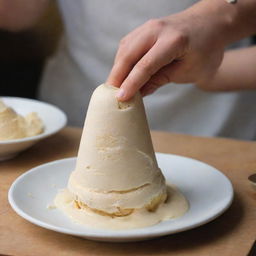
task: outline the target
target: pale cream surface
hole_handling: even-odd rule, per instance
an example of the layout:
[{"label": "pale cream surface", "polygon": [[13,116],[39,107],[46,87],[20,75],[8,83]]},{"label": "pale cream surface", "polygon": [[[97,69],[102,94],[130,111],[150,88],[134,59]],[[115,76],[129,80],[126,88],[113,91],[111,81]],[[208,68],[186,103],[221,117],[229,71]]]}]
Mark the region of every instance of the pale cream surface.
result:
[{"label": "pale cream surface", "polygon": [[100,228],[116,230],[139,228],[150,226],[154,225],[162,221],[166,220],[180,217],[188,211],[189,207],[188,201],[185,198],[174,186],[168,186],[168,199],[166,203],[160,204],[156,211],[152,212],[148,211],[144,208],[136,210],[130,216],[117,217],[111,218],[113,217],[99,215],[88,209],[79,209],[75,207],[74,199],[74,195],[66,189],[59,192],[56,197],[54,202],[56,207],[62,211],[66,215],[75,223],[89,227],[96,228]]},{"label": "pale cream surface", "polygon": [[122,103],[117,100],[116,95],[118,88],[103,84],[96,88],[92,96],[87,113],[77,159],[75,170],[71,173],[68,183],[68,189],[58,194],[55,201],[56,206],[75,221],[89,226],[114,229],[125,229],[150,226],[167,219],[179,217],[187,211],[188,203],[181,193],[172,187],[167,188],[164,177],[157,163],[143,104],[140,94],[138,93],[128,102]]},{"label": "pale cream surface", "polygon": [[16,113],[12,108],[7,106],[0,99],[0,140],[9,140],[16,139],[33,136],[42,133],[44,128],[43,127],[43,123],[36,113],[33,112],[24,117]]},{"label": "pale cream surface", "polygon": [[140,94],[136,94],[132,100],[124,103],[118,102],[116,98],[117,88],[115,87],[103,84],[96,88],[91,98],[85,122],[77,159],[76,167],[69,179],[68,188],[77,198],[81,202],[92,208],[111,214],[120,214],[122,210],[142,208],[150,205],[152,201],[157,205],[156,198],[161,202],[166,194],[165,180],[157,164],[145,113],[144,106]]}]

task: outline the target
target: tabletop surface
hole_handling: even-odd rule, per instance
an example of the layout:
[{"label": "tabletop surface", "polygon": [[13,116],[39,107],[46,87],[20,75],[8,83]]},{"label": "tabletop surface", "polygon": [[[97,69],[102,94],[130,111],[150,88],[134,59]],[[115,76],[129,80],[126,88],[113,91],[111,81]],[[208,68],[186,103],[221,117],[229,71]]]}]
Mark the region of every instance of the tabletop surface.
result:
[{"label": "tabletop surface", "polygon": [[35,166],[58,159],[76,156],[81,134],[81,129],[75,128],[65,128],[60,133],[40,142],[14,159],[0,163],[0,255],[24,255],[28,256],[53,255],[70,255],[74,256],[81,255],[91,256],[112,255],[173,255],[177,256],[184,255],[208,256],[212,255],[231,256],[245,256],[249,251],[256,237],[256,191],[252,189],[247,179],[249,175],[256,172],[256,142],[243,141],[220,138],[205,138],[186,135],[157,132],[151,132],[155,151],[160,152],[177,154],[201,160],[219,169],[232,181],[235,192],[234,202],[224,214],[215,220],[203,226],[184,232],[147,241],[127,243],[115,243],[95,242],[47,230],[32,224],[18,216],[11,208],[7,199],[7,192],[13,181],[21,174]]}]

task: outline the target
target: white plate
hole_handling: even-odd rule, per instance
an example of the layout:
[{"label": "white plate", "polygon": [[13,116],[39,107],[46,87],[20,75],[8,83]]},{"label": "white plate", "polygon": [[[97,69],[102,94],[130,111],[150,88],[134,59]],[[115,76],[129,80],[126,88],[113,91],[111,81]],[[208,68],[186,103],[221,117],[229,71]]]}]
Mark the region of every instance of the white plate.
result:
[{"label": "white plate", "polygon": [[18,139],[4,141],[0,141],[0,161],[9,159],[15,157],[17,154],[33,145],[40,140],[56,133],[60,130],[66,125],[67,119],[65,113],[58,108],[50,104],[31,99],[12,97],[1,97],[0,99],[7,105],[13,108],[18,114],[25,115],[31,112],[36,112],[42,120],[44,124],[45,129],[44,129],[43,133],[35,136]]},{"label": "white plate", "polygon": [[178,186],[178,187],[190,202],[190,210],[180,218],[165,221],[150,227],[118,231],[88,228],[74,223],[60,211],[57,209],[47,209],[47,205],[52,203],[56,194],[58,189],[66,187],[70,172],[74,169],[76,158],[65,159],[52,162],[36,167],[20,176],[12,185],[9,191],[9,201],[13,209],[21,216],[27,220],[35,224],[48,229],[93,240],[110,241],[114,242],[142,240],[179,232],[190,229],[204,224],[214,219],[224,212],[231,204],[233,197],[233,189],[231,183],[228,178],[215,168],[196,160],[175,155],[157,153],[158,164],[162,170],[167,181]]}]

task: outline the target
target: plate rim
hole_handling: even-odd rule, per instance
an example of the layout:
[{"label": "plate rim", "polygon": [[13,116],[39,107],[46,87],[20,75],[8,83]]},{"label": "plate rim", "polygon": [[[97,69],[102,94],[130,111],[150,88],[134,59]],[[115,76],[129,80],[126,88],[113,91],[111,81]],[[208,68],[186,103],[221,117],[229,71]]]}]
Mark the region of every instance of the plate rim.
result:
[{"label": "plate rim", "polygon": [[[222,176],[227,182],[230,188],[230,193],[228,201],[224,207],[220,211],[216,212],[209,218],[204,219],[187,226],[170,230],[165,230],[163,231],[159,230],[151,231],[147,233],[141,233],[142,230],[148,227],[143,228],[126,230],[110,230],[104,229],[104,235],[101,229],[95,229],[95,231],[75,231],[69,228],[55,226],[55,225],[47,223],[39,219],[33,217],[26,213],[18,207],[12,195],[15,190],[15,186],[23,179],[28,175],[37,171],[39,167],[43,168],[50,165],[65,161],[74,161],[78,157],[72,157],[60,159],[45,163],[32,168],[19,176],[14,181],[9,189],[8,194],[8,199],[9,203],[14,211],[20,216],[30,222],[38,226],[57,232],[92,239],[104,241],[122,240],[123,241],[128,240],[134,241],[137,239],[148,239],[178,233],[196,228],[212,221],[221,215],[229,208],[233,201],[234,197],[234,191],[232,183],[228,177],[219,170],[213,166],[199,160],[192,158],[174,154],[156,152],[156,155],[163,155],[172,156],[180,158],[192,160],[210,167],[215,171],[222,175]],[[140,232],[136,234],[136,230],[140,230]]]}]

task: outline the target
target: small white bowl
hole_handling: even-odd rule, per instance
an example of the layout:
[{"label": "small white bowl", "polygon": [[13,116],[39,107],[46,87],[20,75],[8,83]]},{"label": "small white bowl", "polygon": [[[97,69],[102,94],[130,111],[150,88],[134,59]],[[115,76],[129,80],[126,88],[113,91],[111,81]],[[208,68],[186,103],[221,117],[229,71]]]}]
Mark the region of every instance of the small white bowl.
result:
[{"label": "small white bowl", "polygon": [[40,140],[45,138],[58,132],[65,126],[67,122],[67,118],[65,113],[58,108],[50,104],[30,99],[14,97],[1,97],[0,99],[8,106],[13,108],[18,114],[25,115],[31,112],[36,112],[43,122],[44,126],[44,131],[40,134],[35,136],[12,140],[0,141],[0,161],[10,159],[14,157],[19,153],[30,147]]},{"label": "small white bowl", "polygon": [[222,214],[231,205],[233,198],[233,188],[231,183],[227,177],[215,168],[209,165],[191,158],[168,154],[156,153],[157,160],[160,168],[165,176],[167,183],[176,185],[189,201],[190,207],[187,213],[179,218],[164,221],[152,226],[142,228],[122,230],[111,230],[89,227],[80,225],[74,222],[58,209],[54,209],[53,202],[55,197],[59,190],[66,187],[70,174],[75,169],[76,158],[69,158],[47,163],[36,167],[24,173],[14,181],[9,190],[8,197],[10,203],[14,211],[22,217],[36,225],[58,232],[93,240],[115,242],[123,242],[144,240],[166,235],[173,234],[203,225],[213,220]]}]

